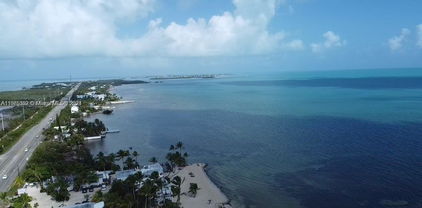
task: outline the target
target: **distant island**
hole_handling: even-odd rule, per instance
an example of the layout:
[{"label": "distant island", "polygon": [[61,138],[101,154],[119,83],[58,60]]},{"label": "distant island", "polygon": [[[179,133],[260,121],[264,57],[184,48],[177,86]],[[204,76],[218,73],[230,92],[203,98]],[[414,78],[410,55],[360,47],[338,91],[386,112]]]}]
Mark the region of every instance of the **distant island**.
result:
[{"label": "distant island", "polygon": [[218,78],[224,75],[222,74],[200,74],[196,75],[174,75],[156,76],[151,76],[146,78],[149,78],[151,80],[163,80],[180,79],[211,79]]}]

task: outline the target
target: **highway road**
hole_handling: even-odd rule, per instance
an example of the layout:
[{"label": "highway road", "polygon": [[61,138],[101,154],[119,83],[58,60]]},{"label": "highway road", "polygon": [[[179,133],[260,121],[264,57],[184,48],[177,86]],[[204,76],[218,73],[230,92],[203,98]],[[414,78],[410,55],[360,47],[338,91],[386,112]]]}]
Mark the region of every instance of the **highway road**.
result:
[{"label": "highway road", "polygon": [[[62,99],[61,105],[56,105],[41,122],[33,127],[25,133],[13,147],[9,149],[9,151],[1,155],[0,156],[0,192],[4,192],[8,191],[11,186],[16,178],[19,174],[24,168],[28,160],[36,148],[42,141],[43,137],[42,134],[43,128],[48,128],[50,124],[50,118],[56,119],[56,114],[59,114],[62,109],[66,107],[68,101],[73,94],[80,85],[80,82],[65,95]],[[6,175],[8,179],[2,179]],[[27,148],[27,151],[24,149]]]}]

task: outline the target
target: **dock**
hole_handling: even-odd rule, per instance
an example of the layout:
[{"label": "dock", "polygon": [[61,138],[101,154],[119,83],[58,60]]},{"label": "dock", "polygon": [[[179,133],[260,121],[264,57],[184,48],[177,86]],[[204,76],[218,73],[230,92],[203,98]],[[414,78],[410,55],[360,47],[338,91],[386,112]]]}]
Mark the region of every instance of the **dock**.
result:
[{"label": "dock", "polygon": [[104,134],[113,133],[118,133],[121,131],[117,129],[115,130],[108,130],[103,132]]},{"label": "dock", "polygon": [[127,101],[129,100],[125,101],[124,100],[120,101],[111,101],[110,104],[123,104],[130,103],[134,103],[134,101]]}]

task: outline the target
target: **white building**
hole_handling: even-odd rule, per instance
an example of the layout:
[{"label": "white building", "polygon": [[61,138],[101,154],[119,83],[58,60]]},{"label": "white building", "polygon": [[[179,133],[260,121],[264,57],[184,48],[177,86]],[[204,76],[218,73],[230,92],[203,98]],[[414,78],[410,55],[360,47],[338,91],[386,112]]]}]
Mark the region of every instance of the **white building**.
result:
[{"label": "white building", "polygon": [[131,169],[133,170],[128,170],[116,171],[116,180],[120,180],[123,181],[127,179],[130,175],[134,175],[140,171],[139,169]]},{"label": "white building", "polygon": [[163,172],[163,167],[158,163],[154,163],[156,164],[147,165],[143,166],[141,170],[142,174],[145,176],[149,176],[154,172],[158,172],[158,173],[160,177],[162,176],[164,171]]},{"label": "white building", "polygon": [[96,94],[92,96],[94,97],[93,98],[100,100],[104,100],[106,96],[105,94]]},{"label": "white building", "polygon": [[71,113],[73,114],[74,113],[78,113],[79,111],[79,107],[75,105],[71,107]]}]

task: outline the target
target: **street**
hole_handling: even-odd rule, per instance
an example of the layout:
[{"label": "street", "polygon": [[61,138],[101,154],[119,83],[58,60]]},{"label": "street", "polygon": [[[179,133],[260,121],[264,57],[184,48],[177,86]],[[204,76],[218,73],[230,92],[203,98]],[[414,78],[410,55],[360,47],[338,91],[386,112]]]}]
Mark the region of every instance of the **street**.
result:
[{"label": "street", "polygon": [[[0,156],[0,192],[4,192],[8,191],[11,186],[16,178],[19,174],[24,168],[27,162],[27,159],[29,159],[34,151],[37,147],[42,141],[43,137],[42,133],[44,128],[48,128],[50,124],[50,118],[56,119],[56,114],[59,114],[62,109],[66,107],[68,100],[80,85],[81,84],[77,84],[74,88],[70,90],[62,100],[64,104],[55,106],[49,113],[46,117],[41,120],[40,123],[36,125],[26,132],[16,143],[9,151]],[[6,175],[8,179],[2,179]],[[24,149],[27,148],[27,151]]]}]

